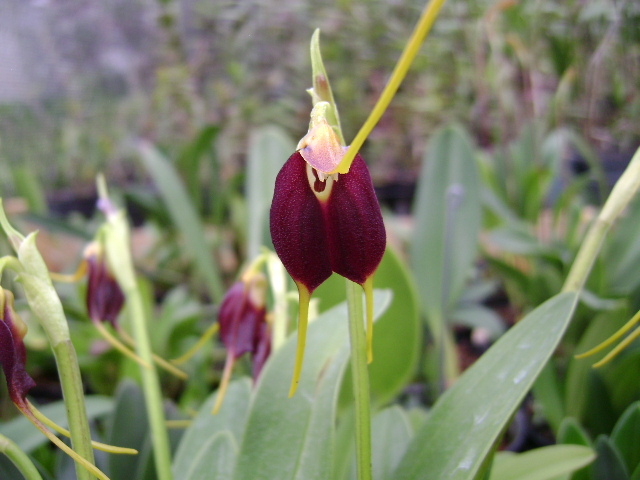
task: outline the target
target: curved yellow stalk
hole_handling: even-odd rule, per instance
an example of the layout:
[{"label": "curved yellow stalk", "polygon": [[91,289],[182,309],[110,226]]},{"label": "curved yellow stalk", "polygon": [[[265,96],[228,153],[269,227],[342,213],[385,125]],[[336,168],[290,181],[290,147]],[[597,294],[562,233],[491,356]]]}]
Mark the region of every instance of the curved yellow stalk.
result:
[{"label": "curved yellow stalk", "polygon": [[36,417],[34,412],[29,409],[28,405],[25,404],[25,408],[20,408],[20,406],[16,405],[33,425],[39,430],[53,443],[65,453],[71,457],[74,461],[82,466],[89,472],[100,480],[110,480],[101,470],[81,456],[63,442],[55,435]]},{"label": "curved yellow stalk", "polygon": [[308,322],[310,297],[310,293],[306,287],[296,281],[299,293],[299,312],[298,331],[296,355],[292,380],[289,393],[289,399],[294,395],[297,388],[301,372],[303,362],[305,345],[306,343],[306,334]]},{"label": "curved yellow stalk", "polygon": [[82,260],[77,269],[73,274],[62,274],[54,272],[49,272],[50,277],[52,281],[64,283],[73,283],[77,282],[85,276],[87,271],[87,262],[84,260]]},{"label": "curved yellow stalk", "polygon": [[[575,359],[581,359],[596,354],[612,344],[621,337],[640,321],[640,310],[628,322],[613,335],[603,342],[595,347],[581,354],[575,355]],[[627,346],[640,335],[640,329],[635,331],[608,354],[598,362],[594,364],[594,367],[599,367],[605,364],[613,358],[623,349]]]},{"label": "curved yellow stalk", "polygon": [[133,360],[143,367],[148,369],[152,367],[145,361],[128,348],[108,331],[101,322],[98,321],[93,323],[99,332],[106,341],[116,349],[126,356]]},{"label": "curved yellow stalk", "polygon": [[172,359],[171,362],[175,365],[180,365],[185,363],[193,357],[198,350],[218,332],[219,328],[219,323],[215,322],[207,329],[197,342],[182,355],[176,359]]},{"label": "curved yellow stalk", "polygon": [[436,18],[445,0],[431,0],[425,9],[392,73],[390,78],[372,111],[352,142],[337,168],[330,173],[347,173],[355,156],[370,133],[378,122],[390,103],[403,80],[406,74]]},{"label": "curved yellow stalk", "polygon": [[[60,434],[70,439],[70,432],[57,424],[47,417],[35,407],[32,403],[27,400],[27,404],[35,417],[37,419],[45,425]],[[130,448],[122,447],[118,447],[94,441],[91,441],[93,448],[109,453],[116,454],[134,455],[139,454],[137,450]]]},{"label": "curved yellow stalk", "polygon": [[215,415],[217,414],[221,406],[226,393],[227,388],[230,380],[233,367],[235,360],[232,353],[227,353],[227,356],[224,369],[222,378],[219,386],[215,404],[212,410],[212,414]]},{"label": "curved yellow stalk", "polygon": [[[179,378],[184,380],[188,378],[187,373],[181,370],[167,361],[165,359],[154,353],[152,353],[152,358],[155,363],[161,368]],[[135,343],[134,339],[129,336],[127,332],[120,328],[118,330],[119,334],[125,342],[133,348],[135,348]]]}]

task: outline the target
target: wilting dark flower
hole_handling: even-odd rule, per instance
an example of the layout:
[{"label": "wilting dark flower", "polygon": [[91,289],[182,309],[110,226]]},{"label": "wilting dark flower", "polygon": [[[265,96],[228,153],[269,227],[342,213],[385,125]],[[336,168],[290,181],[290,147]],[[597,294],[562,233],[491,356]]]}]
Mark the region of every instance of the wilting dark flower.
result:
[{"label": "wilting dark flower", "polygon": [[298,287],[300,298],[300,316],[298,332],[298,349],[291,394],[295,391],[300,371],[306,331],[308,304],[311,293],[334,272],[362,286],[367,294],[368,340],[368,353],[371,360],[372,304],[371,300],[372,278],[383,256],[386,245],[386,235],[383,220],[367,167],[360,155],[356,156],[347,174],[331,173],[336,167],[344,151],[331,127],[324,121],[320,121],[299,144],[299,149],[287,161],[277,176],[270,216],[270,227],[272,239],[276,252]]},{"label": "wilting dark flower", "polygon": [[[54,435],[46,426],[50,427],[59,433],[68,437],[70,436],[69,432],[56,424],[46,417],[33,406],[27,398],[27,394],[35,385],[34,381],[25,370],[26,356],[26,350],[23,339],[27,332],[27,327],[14,309],[14,298],[12,293],[0,287],[0,361],[7,383],[10,398],[19,410],[51,441],[76,461],[80,463],[94,475],[103,480],[109,480],[106,475],[78,454]],[[125,448],[120,448],[93,442],[93,447],[113,453],[136,454],[136,450]]]},{"label": "wilting dark flower", "polygon": [[26,356],[26,351],[23,339],[27,331],[26,326],[14,309],[14,298],[11,292],[0,288],[0,362],[7,382],[9,395],[12,401],[22,410],[27,407],[26,402],[26,396],[30,389],[34,387],[35,383],[25,370]]},{"label": "wilting dark flower", "polygon": [[246,353],[252,353],[253,373],[254,382],[256,380],[270,352],[270,327],[266,320],[266,291],[267,285],[265,277],[260,273],[248,272],[228,290],[223,299],[219,310],[218,319],[220,327],[220,338],[227,351],[225,366],[213,413],[217,413],[220,407],[229,382],[233,365],[238,358]]},{"label": "wilting dark flower", "polygon": [[91,242],[84,251],[84,255],[87,266],[88,274],[88,279],[86,300],[87,308],[90,319],[94,322],[110,322],[114,328],[118,328],[116,321],[124,303],[124,297],[123,293],[112,274],[108,269],[105,256],[102,248],[100,244],[96,242]]},{"label": "wilting dark flower", "polygon": [[[131,346],[135,347],[135,342],[117,322],[117,318],[123,307],[125,299],[124,295],[108,266],[102,245],[98,242],[92,242],[85,248],[84,255],[88,278],[86,300],[87,310],[89,317],[104,339],[112,346],[126,356],[132,359],[141,365],[149,369],[150,365],[137,355],[104,327],[103,323],[109,322],[123,340]],[[152,355],[154,362],[163,369],[182,379],[187,378],[186,373],[155,354]]]}]

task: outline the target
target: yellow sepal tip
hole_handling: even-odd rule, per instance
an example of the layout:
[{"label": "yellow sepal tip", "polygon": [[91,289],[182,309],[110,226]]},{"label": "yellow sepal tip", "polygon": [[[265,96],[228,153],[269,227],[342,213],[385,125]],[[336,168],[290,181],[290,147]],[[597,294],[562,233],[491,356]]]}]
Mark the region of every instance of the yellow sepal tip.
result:
[{"label": "yellow sepal tip", "polygon": [[299,315],[297,339],[297,345],[293,376],[288,397],[290,398],[295,394],[299,381],[304,357],[304,353],[306,341],[306,335],[309,313],[309,306],[311,294],[305,286],[297,282],[296,282],[299,294]]}]

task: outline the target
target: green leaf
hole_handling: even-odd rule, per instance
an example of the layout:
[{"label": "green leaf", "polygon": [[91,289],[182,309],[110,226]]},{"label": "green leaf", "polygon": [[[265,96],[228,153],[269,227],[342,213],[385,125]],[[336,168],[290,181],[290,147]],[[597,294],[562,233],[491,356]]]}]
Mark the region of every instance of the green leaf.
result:
[{"label": "green leaf", "polygon": [[410,258],[424,309],[431,319],[438,319],[453,306],[463,287],[470,268],[475,258],[482,213],[481,208],[479,175],[471,141],[467,133],[460,126],[449,126],[438,131],[429,142],[417,188],[416,199],[413,210],[415,217],[415,225]]},{"label": "green leaf", "polygon": [[534,310],[506,333],[437,401],[424,424],[414,438],[394,475],[394,480],[421,480],[446,478],[452,480],[469,480],[473,479],[483,460],[517,408],[557,346],[572,316],[577,299],[575,291],[557,295]]},{"label": "green leaf", "polygon": [[212,258],[209,247],[205,241],[205,232],[197,211],[191,201],[179,174],[166,158],[154,147],[146,143],[141,145],[139,151],[144,165],[155,183],[176,227],[183,236],[187,253],[193,263],[195,269],[205,281],[212,299],[219,300],[223,297],[223,287],[217,267]]},{"label": "green leaf", "polygon": [[[229,451],[230,446],[225,439],[228,433],[232,438],[236,453],[244,431],[249,407],[251,392],[251,381],[245,377],[230,383],[220,410],[217,415],[212,415],[212,409],[217,396],[217,392],[211,395],[204,403],[188,429],[186,430],[176,453],[173,465],[175,480],[204,478],[194,476],[189,473],[194,461],[217,455],[221,449]],[[225,437],[219,437],[220,433],[225,433]]]},{"label": "green leaf", "polygon": [[[177,169],[183,174],[189,193],[192,202],[198,209],[203,207],[202,196],[202,180],[201,159],[208,153],[213,154],[213,143],[221,128],[216,125],[205,125],[198,133],[194,140],[188,144],[180,154],[176,164]],[[215,168],[215,160],[212,174],[214,181],[220,180],[217,177],[218,173]],[[214,196],[217,193],[215,187],[211,189]]]},{"label": "green leaf", "polygon": [[[222,431],[217,433],[206,442],[194,458],[192,462],[185,478],[195,480],[209,479],[222,480],[232,480],[235,461],[238,451],[238,447],[233,435],[228,431]],[[175,478],[182,478],[179,474]]]},{"label": "green leaf", "polygon": [[[271,357],[265,366],[255,391],[238,457],[234,480],[286,480],[290,479],[325,480],[332,477],[335,431],[334,424],[338,392],[349,355],[347,307],[343,304],[323,314],[309,325],[306,351],[300,381],[295,395],[287,400],[296,347],[295,334]],[[391,296],[389,292],[375,291],[375,309],[378,315],[388,305]]]},{"label": "green leaf", "polygon": [[[593,372],[592,365],[602,358],[608,351],[603,351],[581,360],[570,357],[565,382],[565,396],[566,414],[575,418],[584,423],[589,399],[587,392],[589,386],[588,375],[601,375],[602,369]],[[624,310],[616,312],[608,312],[598,315],[592,319],[575,349],[576,354],[586,352],[614,334],[627,320]]]},{"label": "green leaf", "polygon": [[[31,452],[41,445],[50,441],[24,417],[21,416],[0,425],[0,434],[4,435],[14,441],[20,449],[27,453]],[[90,395],[85,397],[87,416],[89,420],[103,417],[111,412],[113,408],[113,401],[107,397]],[[38,407],[43,414],[62,427],[67,428],[68,425],[65,406],[63,401],[58,401],[42,407]]]},{"label": "green leaf", "polygon": [[394,406],[381,411],[375,415],[372,421],[372,462],[373,480],[379,480],[390,479],[393,471],[402,457],[413,434],[411,430],[407,416],[403,410],[398,406]]},{"label": "green leaf", "polygon": [[558,476],[570,473],[587,465],[593,461],[595,457],[594,451],[588,447],[573,445],[555,445],[536,449],[521,454],[497,453],[489,480],[552,480]]},{"label": "green leaf", "polygon": [[591,467],[591,476],[592,480],[628,480],[629,476],[619,451],[608,438],[603,435],[596,440],[595,447],[597,458]]},{"label": "green leaf", "polygon": [[121,383],[118,388],[115,397],[115,405],[113,413],[110,418],[109,432],[107,437],[110,444],[123,447],[133,448],[139,451],[139,455],[108,455],[110,475],[114,478],[126,478],[132,480],[140,477],[131,475],[140,469],[140,464],[146,464],[150,459],[145,454],[145,445],[148,441],[148,422],[143,393],[135,383],[129,380]]},{"label": "green leaf", "polygon": [[[561,423],[556,436],[556,440],[558,444],[571,444],[592,447],[592,443],[588,434],[580,424],[578,421],[571,417],[567,417]],[[582,469],[575,471],[572,475],[568,476],[567,480],[591,480],[590,467],[583,467]]]},{"label": "green leaf", "polygon": [[268,126],[254,130],[250,136],[247,160],[246,187],[246,195],[248,212],[247,219],[247,256],[250,260],[259,254],[261,246],[271,246],[271,241],[268,224],[270,207],[273,196],[275,180],[278,173],[284,163],[295,151],[295,144],[282,129],[274,126]]},{"label": "green leaf", "polygon": [[[375,288],[392,290],[393,296],[389,308],[385,311],[374,325],[373,347],[373,362],[369,365],[370,389],[375,404],[382,405],[392,400],[414,376],[422,343],[422,331],[415,284],[409,272],[392,247],[388,246],[374,278]],[[323,311],[346,299],[344,279],[335,274],[314,292],[313,298],[320,298],[320,310]],[[351,395],[351,387],[350,370],[342,383],[348,388],[343,388],[343,398]]]},{"label": "green leaf", "polygon": [[640,463],[640,402],[635,402],[627,408],[616,424],[610,438],[618,450],[629,472],[634,472]]},{"label": "green leaf", "polygon": [[565,408],[563,402],[563,393],[558,378],[554,362],[549,362],[543,369],[534,384],[533,391],[536,403],[541,406],[543,415],[556,433],[560,427],[561,423],[565,417]]},{"label": "green leaf", "polygon": [[578,421],[571,417],[567,417],[561,422],[557,435],[557,443],[587,446],[591,446],[592,444],[588,434],[580,424]]}]

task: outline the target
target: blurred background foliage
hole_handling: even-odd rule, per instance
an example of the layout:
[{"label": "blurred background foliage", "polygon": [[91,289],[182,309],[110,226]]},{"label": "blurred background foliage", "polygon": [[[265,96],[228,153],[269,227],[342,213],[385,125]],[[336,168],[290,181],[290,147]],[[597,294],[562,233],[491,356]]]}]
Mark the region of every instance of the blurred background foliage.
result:
[{"label": "blurred background foliage", "polygon": [[[143,182],[147,177],[136,158],[134,145],[141,139],[151,140],[174,159],[208,127],[219,129],[214,144],[220,171],[200,173],[202,186],[228,181],[241,172],[251,128],[268,123],[280,125],[296,139],[307,130],[309,73],[308,41],[314,28],[321,28],[323,53],[341,111],[345,136],[352,138],[376,100],[424,4],[416,0],[322,2],[314,0],[245,0],[238,2],[191,0],[114,0],[109,2],[42,0],[5,0],[0,7],[0,29],[5,67],[0,74],[0,162],[9,166],[0,177],[2,195],[12,195],[24,169],[34,173],[48,195],[60,188],[91,189],[96,172],[102,169],[113,182]],[[391,106],[363,149],[376,183],[414,182],[429,132],[455,119],[468,127],[478,145],[492,150],[514,139],[532,119],[542,119],[546,129],[569,126],[600,151],[614,153],[631,149],[639,142],[640,128],[634,120],[640,113],[640,95],[636,79],[640,76],[640,6],[634,1],[590,0],[518,2],[514,1],[448,1],[428,41]]]}]

